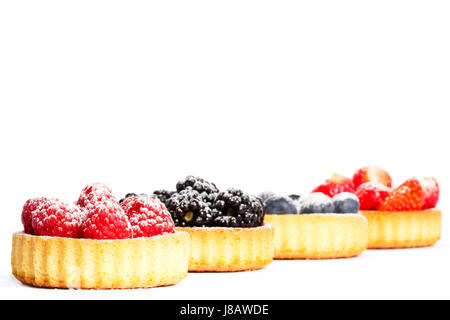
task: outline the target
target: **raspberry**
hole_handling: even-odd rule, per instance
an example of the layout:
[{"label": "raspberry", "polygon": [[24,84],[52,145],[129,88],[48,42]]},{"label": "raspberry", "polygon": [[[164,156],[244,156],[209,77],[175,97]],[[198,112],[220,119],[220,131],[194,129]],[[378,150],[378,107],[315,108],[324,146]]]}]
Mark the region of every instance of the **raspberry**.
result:
[{"label": "raspberry", "polygon": [[134,193],[127,193],[124,198],[123,198],[119,200],[119,204],[123,204],[121,203],[126,200],[126,199],[131,197],[138,196],[138,194]]},{"label": "raspberry", "polygon": [[161,201],[154,197],[133,196],[126,199],[126,212],[133,230],[133,238],[144,237],[148,237],[170,233],[174,233],[174,223],[169,212]]},{"label": "raspberry", "polygon": [[77,203],[80,207],[87,207],[96,203],[96,202],[115,201],[116,200],[110,188],[106,185],[102,183],[95,183],[85,187],[82,191],[78,200]]},{"label": "raspberry", "polygon": [[355,193],[358,198],[360,202],[360,210],[376,210],[381,203],[392,193],[392,189],[380,183],[376,182],[365,182],[358,187]]},{"label": "raspberry", "polygon": [[425,201],[425,194],[419,181],[417,178],[410,178],[405,182],[393,191],[391,195],[384,200],[377,209],[384,211],[408,211],[419,210],[423,208]]},{"label": "raspberry", "polygon": [[133,230],[129,221],[122,207],[117,202],[111,201],[105,201],[103,202],[97,202],[89,206],[87,216],[81,227],[82,234],[83,238],[94,239],[124,239],[133,237]]},{"label": "raspberry", "polygon": [[36,235],[45,236],[52,236],[72,238],[79,238],[80,234],[80,227],[82,220],[81,210],[73,204],[66,203],[60,200],[50,199],[51,200],[44,201],[37,209],[32,212],[32,226]]},{"label": "raspberry", "polygon": [[126,198],[122,198],[119,203],[125,212],[127,212],[129,205],[132,201],[132,198],[137,197],[138,197],[138,195],[133,193],[129,193],[124,197]]},{"label": "raspberry", "polygon": [[123,198],[119,200],[119,204],[121,205],[125,212],[127,212],[128,207],[128,203],[130,203],[130,201],[129,199],[133,197],[148,197],[148,195],[143,193],[139,194],[133,193],[127,193],[124,198]]},{"label": "raspberry", "polygon": [[39,207],[46,201],[48,200],[48,199],[44,197],[39,197],[41,198],[36,198],[30,199],[26,201],[23,207],[21,219],[22,223],[24,227],[24,232],[30,234],[35,234],[32,224],[32,212],[36,210]]}]

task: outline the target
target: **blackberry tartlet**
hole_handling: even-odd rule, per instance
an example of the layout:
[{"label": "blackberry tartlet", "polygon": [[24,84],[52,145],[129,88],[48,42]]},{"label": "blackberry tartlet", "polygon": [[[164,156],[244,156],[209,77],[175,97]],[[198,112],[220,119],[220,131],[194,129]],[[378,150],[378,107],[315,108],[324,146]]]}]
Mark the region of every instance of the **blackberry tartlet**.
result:
[{"label": "blackberry tartlet", "polygon": [[257,197],[245,193],[237,189],[230,189],[223,191],[219,191],[215,184],[198,177],[189,176],[176,184],[176,190],[165,202],[167,208],[171,214],[177,230],[189,233],[191,239],[189,267],[189,271],[214,271],[219,272],[252,270],[259,269],[272,262],[274,254],[273,235],[273,227],[269,224],[264,224],[264,215],[262,203]]},{"label": "blackberry tartlet", "polygon": [[357,256],[368,247],[368,226],[367,219],[358,213],[359,205],[358,198],[352,194],[346,193],[337,194],[334,199],[318,191],[304,198],[300,196],[292,197],[292,195],[287,197],[276,195],[266,198],[264,202],[265,221],[274,225],[275,231],[275,259],[319,259],[342,258]]},{"label": "blackberry tartlet", "polygon": [[22,216],[24,231],[13,233],[11,261],[13,275],[23,283],[39,287],[89,289],[145,288],[177,284],[187,275],[189,255],[189,235],[184,232],[176,231],[170,214],[161,202],[153,197],[130,195],[120,204],[104,184],[93,184],[85,188],[76,204],[68,203],[57,199],[37,198],[28,200],[23,207]]}]

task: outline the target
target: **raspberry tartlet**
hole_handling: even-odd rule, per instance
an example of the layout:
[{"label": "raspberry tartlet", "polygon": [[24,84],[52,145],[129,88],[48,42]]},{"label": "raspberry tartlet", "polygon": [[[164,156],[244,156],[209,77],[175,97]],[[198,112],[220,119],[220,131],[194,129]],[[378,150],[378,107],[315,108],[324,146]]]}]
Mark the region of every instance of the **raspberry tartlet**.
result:
[{"label": "raspberry tartlet", "polygon": [[23,283],[40,287],[92,289],[145,288],[177,284],[187,275],[189,256],[189,235],[184,232],[176,231],[170,214],[162,203],[156,197],[129,197],[125,205],[121,206],[108,187],[102,184],[94,184],[86,187],[75,204],[67,203],[58,199],[36,198],[28,200],[23,207],[22,216],[24,231],[13,234],[11,263],[13,275]]},{"label": "raspberry tartlet", "polygon": [[[332,198],[322,192],[315,191],[305,198],[298,195],[282,196],[266,192],[259,196],[264,204],[265,220],[275,226],[275,259],[320,259],[345,258],[357,256],[367,248],[368,242],[368,226],[367,219],[358,213],[359,203],[357,197],[347,192],[340,192],[346,189],[334,188],[336,195]],[[322,190],[332,190],[327,186],[323,186]]]},{"label": "raspberry tartlet", "polygon": [[361,201],[361,213],[369,220],[369,248],[377,249],[388,248],[406,248],[431,246],[439,240],[441,235],[441,210],[435,209],[439,199],[439,186],[436,179],[430,177],[424,178],[410,178],[396,188],[392,188],[392,180],[386,171],[373,165],[359,169],[354,175],[355,193]]},{"label": "raspberry tartlet", "polygon": [[[172,216],[177,230],[189,233],[191,240],[190,250],[189,271],[203,271],[220,272],[243,271],[259,269],[273,261],[274,252],[273,237],[273,227],[269,224],[264,224],[262,205],[258,198],[247,194],[237,189],[231,189],[220,192],[216,185],[198,177],[189,176],[176,184],[176,191],[159,190],[154,192],[166,205]],[[126,203],[126,197],[122,203]]]}]

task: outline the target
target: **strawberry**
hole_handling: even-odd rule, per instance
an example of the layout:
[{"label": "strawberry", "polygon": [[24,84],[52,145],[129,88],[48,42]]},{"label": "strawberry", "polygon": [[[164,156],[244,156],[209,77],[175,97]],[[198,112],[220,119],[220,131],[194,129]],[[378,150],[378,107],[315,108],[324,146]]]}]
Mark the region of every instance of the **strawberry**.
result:
[{"label": "strawberry", "polygon": [[312,192],[321,192],[331,197],[335,195],[343,192],[347,192],[354,193],[355,189],[352,180],[346,177],[336,173],[334,173],[331,177],[327,179],[324,183],[315,188]]},{"label": "strawberry", "polygon": [[425,194],[423,189],[418,179],[416,178],[410,178],[401,185],[394,190],[391,195],[384,200],[378,207],[377,209],[383,211],[408,211],[419,210],[423,208],[425,201]]},{"label": "strawberry", "polygon": [[437,203],[439,199],[439,192],[440,194],[439,186],[435,178],[431,177],[427,177],[419,179],[420,183],[425,194],[425,199],[423,209],[428,209],[435,208]]},{"label": "strawberry", "polygon": [[371,181],[377,182],[388,187],[392,187],[392,180],[388,172],[381,168],[376,166],[367,166],[357,170],[353,177],[353,182],[356,188],[362,184],[366,182]]},{"label": "strawberry", "polygon": [[392,189],[380,183],[369,181],[371,182],[366,182],[362,184],[356,189],[355,193],[358,198],[360,202],[360,210],[376,210],[379,205],[392,193]]}]

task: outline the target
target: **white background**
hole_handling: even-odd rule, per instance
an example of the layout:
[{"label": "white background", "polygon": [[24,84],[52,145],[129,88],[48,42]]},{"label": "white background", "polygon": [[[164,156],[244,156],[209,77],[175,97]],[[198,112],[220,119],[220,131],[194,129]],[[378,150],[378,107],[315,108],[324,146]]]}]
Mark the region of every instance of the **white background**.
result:
[{"label": "white background", "polygon": [[[448,216],[449,156],[448,150],[450,93],[450,3],[446,1],[249,1],[243,0],[231,1],[0,1],[0,133],[1,145],[0,298],[224,298],[450,298],[450,228]],[[89,291],[35,289],[21,285],[10,275],[11,234],[21,228],[20,213],[24,201],[33,196],[52,196],[74,201],[85,184],[97,181],[108,182],[118,196],[128,192],[150,192],[159,188],[173,188],[176,181],[191,173],[215,181],[220,188],[235,186],[254,193],[270,189],[281,193],[308,192],[334,171],[351,176],[357,168],[369,164],[376,164],[388,169],[397,185],[410,176],[434,175],[440,181],[442,198],[439,205],[444,211],[443,238],[435,247],[424,249],[364,252],[359,258],[329,261],[276,261],[262,271],[226,274],[191,274],[177,286],[147,290]]]}]

